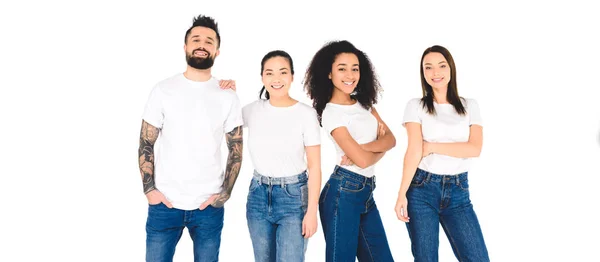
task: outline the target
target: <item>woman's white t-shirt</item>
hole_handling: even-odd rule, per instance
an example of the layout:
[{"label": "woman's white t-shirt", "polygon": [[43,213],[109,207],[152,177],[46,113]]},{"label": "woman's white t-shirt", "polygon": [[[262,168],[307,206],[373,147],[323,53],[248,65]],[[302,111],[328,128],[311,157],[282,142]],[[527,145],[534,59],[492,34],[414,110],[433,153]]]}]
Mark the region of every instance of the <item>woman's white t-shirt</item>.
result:
[{"label": "woman's white t-shirt", "polygon": [[[360,103],[357,102],[352,105],[342,105],[330,103],[327,104],[322,114],[322,125],[330,138],[333,142],[336,150],[336,164],[339,164],[345,154],[333,138],[330,132],[339,127],[346,127],[354,140],[359,144],[365,144],[373,141],[377,139],[378,122],[374,115],[372,114],[370,109],[368,110],[362,107]],[[355,165],[342,167],[351,171],[362,175],[366,177],[370,177],[374,176],[375,165],[372,165],[363,169]]]},{"label": "woman's white t-shirt", "polygon": [[[408,102],[404,112],[403,126],[408,122],[413,122],[421,124],[421,128],[424,141],[431,142],[449,143],[456,142],[468,142],[470,133],[470,125],[477,125],[483,126],[483,122],[480,113],[479,105],[475,99],[462,99],[466,111],[466,115],[459,115],[452,104],[438,104],[434,102],[434,107],[437,115],[432,115],[428,114],[422,103],[420,98],[414,98]],[[418,167],[429,172],[442,175],[453,175],[462,173],[468,171],[470,167],[472,158],[460,158],[438,154],[432,154],[423,158]]]},{"label": "woman's white t-shirt", "polygon": [[262,175],[272,177],[283,177],[297,175],[307,170],[307,163],[305,159],[305,146],[320,145],[320,128],[316,112],[312,107],[300,102],[288,107],[275,107],[267,100],[260,99],[243,107],[242,112],[244,125],[248,130],[248,147],[255,170]]}]

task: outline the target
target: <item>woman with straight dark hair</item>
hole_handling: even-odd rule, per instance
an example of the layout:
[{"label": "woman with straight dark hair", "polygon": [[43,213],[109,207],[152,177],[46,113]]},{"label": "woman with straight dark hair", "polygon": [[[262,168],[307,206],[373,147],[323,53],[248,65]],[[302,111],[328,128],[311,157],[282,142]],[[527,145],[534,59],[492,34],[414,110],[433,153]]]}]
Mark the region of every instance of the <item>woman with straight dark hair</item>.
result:
[{"label": "woman with straight dark hair", "polygon": [[408,134],[408,146],[404,159],[403,176],[395,209],[398,219],[405,221],[411,241],[412,251],[415,261],[438,261],[439,225],[441,224],[459,261],[489,261],[487,250],[479,223],[469,196],[468,173],[472,159],[478,157],[481,151],[483,138],[482,128],[483,124],[477,100],[459,97],[456,78],[456,67],[451,54],[445,47],[435,45],[426,49],[421,58],[420,69],[423,97],[411,99],[406,105],[403,122]]},{"label": "woman with straight dark hair", "polygon": [[[309,106],[290,97],[289,92],[293,79],[294,71],[292,57],[284,51],[276,50],[265,55],[261,62],[261,73],[263,85],[258,100],[242,108],[244,127],[248,128],[248,147],[255,170],[249,188],[247,203],[247,221],[254,251],[255,262],[273,262],[278,261],[301,262],[305,260],[305,253],[308,239],[317,231],[317,204],[321,185],[320,152],[320,128],[315,110]],[[265,99],[261,99],[264,92]]]},{"label": "woman with straight dark hair", "polygon": [[375,188],[375,165],[387,151],[395,146],[395,137],[380,117],[377,111],[373,106],[376,102],[380,86],[368,57],[348,41],[335,41],[325,45],[315,54],[306,74],[305,87],[313,102],[313,106],[316,110],[323,127],[335,145],[337,164],[321,193],[319,203],[320,216],[326,243],[326,262],[340,261],[345,262],[358,260],[362,262],[367,261],[388,262],[393,260],[381,218],[373,196]]}]

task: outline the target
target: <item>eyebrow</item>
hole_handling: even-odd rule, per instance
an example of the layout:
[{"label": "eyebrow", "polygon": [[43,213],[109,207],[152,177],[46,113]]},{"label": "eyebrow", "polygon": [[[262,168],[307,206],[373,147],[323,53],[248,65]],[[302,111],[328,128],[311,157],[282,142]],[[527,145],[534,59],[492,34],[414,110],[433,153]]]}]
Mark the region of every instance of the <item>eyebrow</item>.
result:
[{"label": "eyebrow", "polygon": [[[344,66],[348,65],[344,63],[340,63],[340,64],[337,65],[339,66]],[[353,64],[353,66],[359,66],[359,64]]]},{"label": "eyebrow", "polygon": [[[194,36],[190,37],[190,39],[200,37],[200,35],[192,35]],[[211,37],[207,37],[207,39],[211,40],[212,41],[216,41]]]},{"label": "eyebrow", "polygon": [[[285,68],[281,68],[278,70],[290,70],[288,68],[284,67]],[[265,69],[265,71],[274,71],[271,69]]]},{"label": "eyebrow", "polygon": [[[446,61],[442,61],[437,64],[448,63]],[[433,65],[430,63],[425,63],[425,65]]]}]

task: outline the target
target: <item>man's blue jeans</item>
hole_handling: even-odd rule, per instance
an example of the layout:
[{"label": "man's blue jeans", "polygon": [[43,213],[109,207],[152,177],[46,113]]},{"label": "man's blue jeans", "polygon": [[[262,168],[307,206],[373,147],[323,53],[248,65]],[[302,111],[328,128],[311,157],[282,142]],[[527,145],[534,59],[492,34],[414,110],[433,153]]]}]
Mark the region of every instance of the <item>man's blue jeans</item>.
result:
[{"label": "man's blue jeans", "polygon": [[224,218],[224,208],[217,208],[210,206],[203,210],[198,209],[189,211],[170,208],[161,203],[156,205],[149,205],[146,227],[147,236],[146,245],[146,261],[151,262],[172,262],[177,244],[182,235],[184,229],[186,226],[193,242],[195,262],[214,262],[218,261],[218,257]]},{"label": "man's blue jeans", "polygon": [[353,262],[357,259],[362,262],[394,262],[380,215],[373,197],[373,192],[375,188],[375,177],[369,178],[337,166],[322,190],[320,197],[320,215],[326,243],[326,262]]},{"label": "man's blue jeans", "polygon": [[439,231],[439,225],[441,224],[449,240],[458,261],[466,261],[481,262],[490,261],[480,226],[469,196],[468,174],[466,172],[456,175],[438,175],[417,168],[416,173],[406,194],[408,202],[408,214],[410,221],[406,224],[411,241],[412,251],[415,261],[438,261]]}]

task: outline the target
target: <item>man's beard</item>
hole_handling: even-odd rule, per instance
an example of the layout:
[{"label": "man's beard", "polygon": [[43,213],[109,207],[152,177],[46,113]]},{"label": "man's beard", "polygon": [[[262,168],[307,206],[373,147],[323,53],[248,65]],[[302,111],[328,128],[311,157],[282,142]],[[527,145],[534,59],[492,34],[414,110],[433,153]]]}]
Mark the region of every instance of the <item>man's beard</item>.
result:
[{"label": "man's beard", "polygon": [[[193,54],[196,51],[201,51],[199,50],[195,50],[190,54],[186,54],[186,60],[188,65],[194,68],[202,70],[207,69],[212,67],[214,63],[214,57],[211,57],[210,53],[207,52],[208,56],[205,58],[194,57]],[[201,50],[202,51],[206,52],[207,51]]]}]

